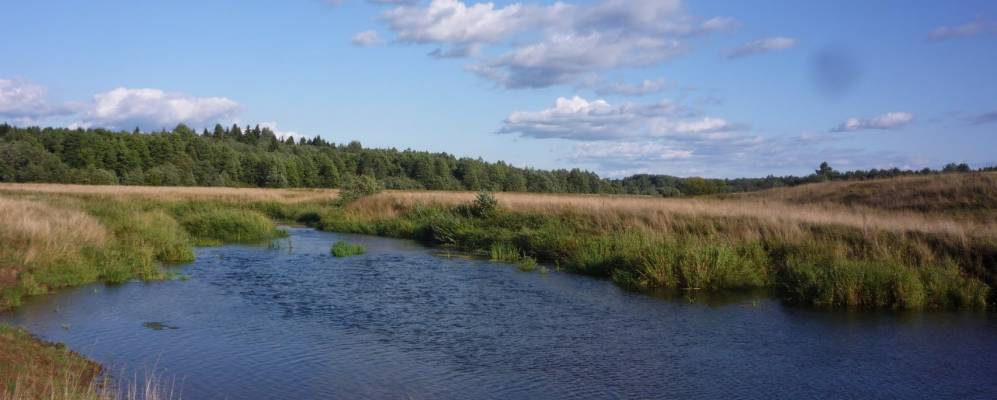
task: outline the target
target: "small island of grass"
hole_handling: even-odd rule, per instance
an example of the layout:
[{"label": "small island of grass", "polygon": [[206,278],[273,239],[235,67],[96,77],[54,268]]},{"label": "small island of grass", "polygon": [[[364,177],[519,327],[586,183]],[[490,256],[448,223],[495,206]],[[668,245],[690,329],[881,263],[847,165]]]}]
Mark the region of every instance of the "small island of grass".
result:
[{"label": "small island of grass", "polygon": [[345,241],[338,241],[331,247],[331,254],[336,257],[344,257],[355,256],[363,254],[366,252],[365,246],[358,244],[352,244]]}]

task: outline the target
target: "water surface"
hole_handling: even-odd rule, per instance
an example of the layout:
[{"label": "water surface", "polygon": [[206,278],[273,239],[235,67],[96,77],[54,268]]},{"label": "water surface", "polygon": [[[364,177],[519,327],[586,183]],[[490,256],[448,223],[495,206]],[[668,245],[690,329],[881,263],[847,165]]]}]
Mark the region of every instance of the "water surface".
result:
[{"label": "water surface", "polygon": [[[720,305],[656,298],[622,290],[605,280],[560,273],[521,273],[511,266],[472,259],[438,257],[433,251],[408,241],[291,229],[291,237],[274,246],[231,246],[197,249],[197,262],[178,269],[190,279],[114,286],[93,285],[35,298],[13,313],[0,316],[0,322],[22,326],[46,339],[61,342],[127,377],[154,366],[182,383],[185,399],[359,398],[392,399],[478,398],[482,399],[559,398],[996,398],[997,390],[997,319],[986,313],[924,312],[915,314],[834,312],[784,306],[774,300],[746,298]],[[366,255],[342,259],[329,256],[329,246],[340,238],[367,245]]]}]

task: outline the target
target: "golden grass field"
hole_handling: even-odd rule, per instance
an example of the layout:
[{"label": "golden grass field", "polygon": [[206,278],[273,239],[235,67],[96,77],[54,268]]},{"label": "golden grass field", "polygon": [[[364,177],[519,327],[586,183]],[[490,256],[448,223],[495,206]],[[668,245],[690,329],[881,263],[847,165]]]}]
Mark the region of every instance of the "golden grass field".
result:
[{"label": "golden grass field", "polygon": [[[547,214],[571,213],[589,216],[607,228],[634,227],[666,233],[673,227],[674,217],[714,217],[753,220],[788,235],[806,225],[837,225],[871,231],[914,232],[945,235],[957,238],[974,237],[997,237],[997,173],[982,173],[934,175],[858,182],[833,182],[713,198],[666,198],[630,196],[518,193],[496,193],[500,206],[508,211]],[[76,197],[168,201],[276,202],[294,204],[331,202],[339,195],[336,189],[269,189],[247,188],[103,186],[0,183],[0,194],[37,194]],[[70,234],[65,230],[76,230],[76,237],[97,241],[101,234],[100,225],[78,212],[59,210],[43,205],[33,205],[27,200],[0,199],[1,234],[6,239],[35,237],[33,243],[42,250],[64,241],[42,239],[49,232],[58,235]],[[350,212],[369,217],[393,217],[418,203],[450,205],[469,202],[477,195],[472,192],[413,191],[386,191],[351,204]]]},{"label": "golden grass field", "polygon": [[[625,196],[512,193],[498,193],[494,195],[503,209],[515,212],[550,214],[571,213],[589,216],[608,226],[630,226],[666,232],[672,225],[673,216],[737,218],[754,219],[764,223],[783,228],[805,224],[839,225],[870,230],[935,233],[961,236],[968,235],[997,235],[997,225],[983,221],[971,221],[940,214],[920,212],[913,210],[885,210],[862,205],[849,206],[831,202],[814,203],[791,202],[776,198],[770,199],[764,196],[720,199],[708,198],[666,198]],[[471,192],[403,191],[388,191],[360,200],[351,206],[351,211],[367,216],[392,216],[420,203],[453,205],[470,202],[478,194]]]},{"label": "golden grass field", "polygon": [[102,197],[118,199],[136,199],[166,201],[187,201],[208,200],[234,202],[245,201],[273,201],[289,203],[328,201],[336,198],[339,191],[335,189],[275,189],[212,187],[172,187],[77,185],[57,184],[13,183],[0,183],[0,192],[45,194],[90,197]]}]

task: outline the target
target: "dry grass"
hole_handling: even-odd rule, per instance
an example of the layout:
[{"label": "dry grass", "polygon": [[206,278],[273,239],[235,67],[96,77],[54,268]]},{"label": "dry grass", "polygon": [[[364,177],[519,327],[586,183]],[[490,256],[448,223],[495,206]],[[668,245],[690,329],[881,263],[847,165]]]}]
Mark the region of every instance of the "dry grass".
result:
[{"label": "dry grass", "polygon": [[84,394],[97,392],[95,383],[100,372],[100,366],[67,349],[63,346],[51,344],[38,340],[22,330],[0,326],[0,383],[5,384],[0,389],[0,400],[39,399],[73,399],[98,398]]},{"label": "dry grass", "polygon": [[71,195],[76,196],[124,199],[137,199],[167,201],[209,200],[226,202],[265,201],[273,201],[287,203],[298,203],[328,201],[334,200],[338,195],[338,189],[277,189],[210,187],[161,187],[139,186],[110,186],[88,185],[0,183],[0,192]]},{"label": "dry grass", "polygon": [[[797,204],[764,198],[718,199],[694,198],[674,199],[626,196],[565,195],[514,193],[494,194],[502,208],[514,212],[554,215],[569,213],[588,216],[606,228],[635,227],[666,233],[674,226],[676,217],[705,217],[731,219],[751,219],[790,235],[804,225],[837,225],[866,230],[897,232],[915,232],[950,235],[958,237],[975,236],[997,236],[997,227],[991,223],[976,222],[917,212],[880,210],[862,206],[848,206],[830,203],[814,204]],[[390,191],[360,200],[350,206],[351,212],[364,217],[391,217],[399,215],[419,203],[452,205],[466,203],[474,199],[476,194],[471,192],[400,192]]]},{"label": "dry grass", "polygon": [[76,257],[84,246],[98,247],[104,244],[107,239],[108,233],[102,224],[94,218],[81,211],[54,207],[41,202],[0,197],[0,241],[3,245],[0,249],[0,290],[16,284],[23,269],[34,266],[46,260],[65,259]]},{"label": "dry grass", "polygon": [[957,173],[923,176],[916,176],[855,182],[834,182],[806,185],[745,194],[737,196],[743,198],[761,198],[795,204],[833,204],[889,210],[899,210],[940,213],[961,217],[970,217],[977,216],[992,222],[997,208],[997,172],[982,172],[978,173]]},{"label": "dry grass", "polygon": [[[962,237],[997,237],[997,227],[990,218],[997,209],[997,172],[909,177],[858,182],[834,182],[771,190],[723,199],[695,198],[672,199],[636,196],[515,193],[495,193],[502,207],[511,211],[551,215],[570,213],[586,215],[605,227],[634,227],[667,232],[675,216],[753,219],[777,229],[792,230],[802,225],[837,225],[874,231],[917,232]],[[74,196],[165,201],[211,200],[227,202],[268,201],[289,204],[328,202],[338,197],[338,189],[288,189],[64,185],[60,184],[20,184],[0,183],[0,192],[70,195]],[[470,202],[477,194],[472,192],[413,191],[387,191],[351,204],[351,212],[363,217],[394,217],[418,203],[451,205]]]}]

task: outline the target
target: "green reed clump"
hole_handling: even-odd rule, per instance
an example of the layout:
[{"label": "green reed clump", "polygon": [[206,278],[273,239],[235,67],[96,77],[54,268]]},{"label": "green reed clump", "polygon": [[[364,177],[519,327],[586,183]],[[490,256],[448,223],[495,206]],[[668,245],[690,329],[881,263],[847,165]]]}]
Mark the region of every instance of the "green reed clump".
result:
[{"label": "green reed clump", "polygon": [[331,254],[336,257],[347,257],[360,255],[364,254],[366,250],[365,246],[358,244],[352,244],[345,241],[338,241],[332,245],[331,250]]},{"label": "green reed clump", "polygon": [[533,272],[538,270],[539,268],[537,261],[533,258],[528,256],[522,256],[516,264],[518,270],[522,272]]},{"label": "green reed clump", "polygon": [[198,245],[217,245],[228,242],[252,242],[259,241],[287,235],[276,229],[273,221],[256,211],[221,208],[193,209],[178,216],[181,224]]},{"label": "green reed clump", "polygon": [[[486,213],[474,212],[476,203],[456,207],[417,204],[392,217],[361,217],[346,210],[318,215],[320,229],[416,239],[426,243],[488,255],[494,260],[520,264],[527,256],[534,262],[551,263],[571,272],[606,277],[623,286],[641,290],[659,289],[714,290],[777,288],[787,301],[829,307],[921,308],[926,307],[986,307],[996,297],[978,276],[990,276],[981,265],[991,265],[993,261],[968,260],[953,240],[899,232],[883,231],[873,232],[837,225],[801,225],[786,232],[747,217],[672,216],[666,231],[646,229],[618,219],[602,219],[568,210],[562,213],[527,213],[504,211],[492,205]],[[522,269],[536,268],[527,260]]]},{"label": "green reed clump", "polygon": [[909,266],[896,261],[882,260],[858,260],[843,258],[826,249],[815,246],[805,246],[791,251],[780,262],[777,278],[780,289],[790,301],[821,306],[851,306],[910,309],[929,307],[982,307],[986,305],[990,288],[977,279],[965,276],[953,265],[933,265]]},{"label": "green reed clump", "polygon": [[501,242],[497,243],[493,243],[489,250],[490,258],[492,261],[513,263],[518,261],[522,258],[522,254],[520,250],[512,244]]}]

